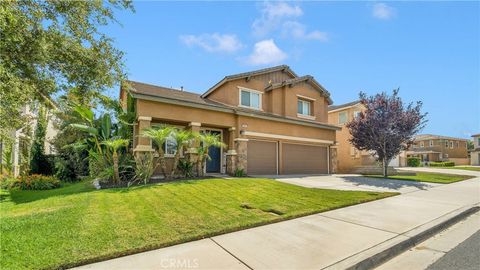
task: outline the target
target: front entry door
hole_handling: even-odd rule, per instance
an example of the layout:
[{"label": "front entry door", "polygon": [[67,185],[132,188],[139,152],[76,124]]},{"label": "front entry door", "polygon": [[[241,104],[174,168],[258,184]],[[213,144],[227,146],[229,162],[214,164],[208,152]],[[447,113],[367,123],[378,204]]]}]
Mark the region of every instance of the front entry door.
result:
[{"label": "front entry door", "polygon": [[[210,158],[206,163],[206,172],[209,173],[220,173],[221,165],[221,148],[212,146],[210,147],[209,148],[209,154]],[[222,134],[220,133],[222,132],[218,131],[207,130],[206,132],[208,132],[214,134]]]}]

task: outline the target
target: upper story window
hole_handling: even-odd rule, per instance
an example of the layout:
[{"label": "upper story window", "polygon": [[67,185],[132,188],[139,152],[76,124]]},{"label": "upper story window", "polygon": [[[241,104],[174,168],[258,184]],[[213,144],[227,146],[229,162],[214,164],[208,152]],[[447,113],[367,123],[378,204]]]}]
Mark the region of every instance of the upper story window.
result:
[{"label": "upper story window", "polygon": [[424,142],[422,142],[424,141],[420,142],[420,148],[424,148]]},{"label": "upper story window", "polygon": [[261,93],[257,91],[240,88],[240,106],[245,107],[261,110]]},{"label": "upper story window", "polygon": [[348,121],[348,117],[347,112],[340,112],[339,115],[338,122],[339,124],[343,124],[347,122]]},{"label": "upper story window", "polygon": [[434,145],[434,144],[433,140],[430,140],[429,143],[429,147],[433,147]]},{"label": "upper story window", "polygon": [[311,101],[304,100],[300,99],[298,99],[297,106],[297,113],[302,115],[306,115],[308,116],[312,115],[311,110]]},{"label": "upper story window", "polygon": [[454,146],[454,145],[453,141],[450,141],[450,148],[453,148]]},{"label": "upper story window", "polygon": [[459,142],[457,140],[456,144],[456,147],[459,148]]},{"label": "upper story window", "polygon": [[445,147],[448,148],[449,146],[449,142],[447,141],[445,141]]},{"label": "upper story window", "polygon": [[360,113],[360,111],[354,111],[353,115],[354,117],[355,118],[359,117]]}]

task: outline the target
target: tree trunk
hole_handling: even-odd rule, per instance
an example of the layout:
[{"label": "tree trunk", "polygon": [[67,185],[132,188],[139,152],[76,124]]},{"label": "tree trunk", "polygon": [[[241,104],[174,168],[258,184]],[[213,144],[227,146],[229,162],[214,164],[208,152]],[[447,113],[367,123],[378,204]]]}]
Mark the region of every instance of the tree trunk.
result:
[{"label": "tree trunk", "polygon": [[114,178],[114,183],[118,183],[120,182],[119,179],[120,179],[119,175],[119,171],[118,156],[116,151],[113,151],[113,160]]},{"label": "tree trunk", "polygon": [[388,163],[386,158],[383,158],[383,177],[387,178],[388,176]]},{"label": "tree trunk", "polygon": [[180,158],[180,154],[182,149],[177,149],[176,153],[175,153],[173,165],[171,173],[171,176],[169,176],[173,179],[177,170],[178,163]]},{"label": "tree trunk", "polygon": [[158,151],[159,156],[159,160],[158,162],[160,163],[160,167],[165,180],[169,179],[168,178],[168,176],[166,170],[166,164],[164,155],[163,151],[158,150],[160,151]]}]

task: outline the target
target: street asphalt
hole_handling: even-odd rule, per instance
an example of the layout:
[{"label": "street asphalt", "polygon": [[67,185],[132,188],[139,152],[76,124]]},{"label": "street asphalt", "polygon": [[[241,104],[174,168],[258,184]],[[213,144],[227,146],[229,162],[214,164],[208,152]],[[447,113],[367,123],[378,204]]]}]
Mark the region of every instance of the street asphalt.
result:
[{"label": "street asphalt", "polygon": [[437,261],[428,267],[427,270],[449,270],[453,269],[472,270],[476,270],[480,269],[480,231],[477,232],[453,249],[447,253]]}]

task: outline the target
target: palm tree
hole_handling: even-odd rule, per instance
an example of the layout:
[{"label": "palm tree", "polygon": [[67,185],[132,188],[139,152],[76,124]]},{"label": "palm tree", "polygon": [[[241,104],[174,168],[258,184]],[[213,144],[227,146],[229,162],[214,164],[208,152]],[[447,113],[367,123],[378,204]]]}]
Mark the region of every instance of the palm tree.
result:
[{"label": "palm tree", "polygon": [[171,134],[176,143],[176,152],[174,156],[174,160],[172,169],[170,177],[172,178],[174,177],[176,172],[177,172],[177,167],[179,162],[180,156],[183,152],[185,147],[189,145],[194,140],[196,136],[191,131],[187,130],[182,130],[180,131],[174,130]]},{"label": "palm tree", "polygon": [[112,150],[113,170],[114,170],[113,181],[115,183],[119,183],[120,181],[119,171],[118,150],[123,147],[127,147],[129,143],[129,139],[109,139],[111,140],[103,141],[102,144],[103,144]]},{"label": "palm tree", "polygon": [[151,139],[157,147],[157,152],[159,156],[159,161],[162,172],[164,176],[166,180],[167,176],[166,169],[165,154],[163,148],[163,146],[168,138],[169,138],[174,130],[172,127],[165,126],[161,126],[161,127],[154,128],[154,127],[144,129],[142,132],[142,135],[147,137]]},{"label": "palm tree", "polygon": [[197,161],[197,175],[199,176],[203,176],[204,174],[204,167],[206,160],[210,160],[211,159],[209,155],[209,148],[213,146],[214,147],[226,147],[226,143],[225,145],[221,140],[220,134],[214,134],[209,132],[201,134],[197,134],[197,136],[201,143],[197,149],[198,158]]}]

